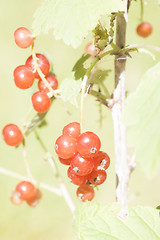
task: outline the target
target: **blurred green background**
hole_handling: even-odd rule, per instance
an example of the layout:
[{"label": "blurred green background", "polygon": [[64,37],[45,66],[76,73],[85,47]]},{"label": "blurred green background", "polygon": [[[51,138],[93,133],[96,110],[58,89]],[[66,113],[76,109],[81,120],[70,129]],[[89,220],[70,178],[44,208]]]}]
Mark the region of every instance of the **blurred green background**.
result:
[{"label": "blurred green background", "polygon": [[[42,189],[43,197],[37,208],[30,208],[25,203],[20,206],[16,206],[12,205],[9,199],[11,193],[19,181],[13,178],[0,174],[0,238],[4,240],[49,240],[53,239],[60,240],[64,239],[69,240],[74,239],[74,235],[72,227],[72,216],[67,206],[62,198]],[[1,107],[0,130],[8,123],[13,123],[21,125],[28,110],[31,103],[30,98],[32,93],[37,90],[36,83],[31,89],[23,91],[19,89],[14,85],[13,78],[13,70],[19,65],[23,64],[30,54],[30,49],[22,50],[15,45],[13,35],[14,31],[19,27],[24,26],[31,29],[34,11],[40,6],[41,1],[36,0],[28,1],[17,0],[1,1],[0,8],[0,27],[1,31],[0,44],[1,61],[0,74],[1,87],[0,88],[0,101]],[[112,121],[110,111],[102,106],[104,116],[102,129],[100,128],[98,120],[99,116],[98,104],[93,97],[88,96],[85,101],[84,116],[84,126],[86,130],[93,131],[98,134],[102,142],[102,149],[110,155],[112,160],[110,169],[108,171],[108,180],[100,188],[96,193],[95,202],[97,201],[103,204],[110,203],[115,200],[114,150]],[[46,53],[53,62],[54,68],[60,83],[66,77],[70,77],[72,68],[75,62],[81,55],[85,45],[91,38],[87,38],[78,49],[74,49],[63,44],[63,41],[55,41],[51,32],[47,35],[40,35],[36,41],[36,52]],[[155,207],[160,204],[160,196],[159,187],[160,175],[158,174],[152,179],[147,179],[138,166],[131,176],[129,199],[130,206],[138,204],[143,205],[147,205]],[[56,100],[47,116],[48,126],[45,128],[39,129],[39,133],[48,147],[49,151],[56,157],[54,150],[54,143],[56,139],[61,133],[62,128],[70,121],[79,121],[79,109],[67,104],[66,105],[72,114],[71,116],[65,113],[63,103]],[[153,34],[147,39],[140,39],[135,33],[135,29],[139,22],[140,13],[139,2],[133,4],[129,16],[129,20],[127,36],[127,44],[140,43],[150,44],[160,46],[160,26],[157,17],[160,13],[160,9],[157,5],[157,1],[151,1],[145,8],[144,20],[151,22],[154,28]],[[49,184],[58,187],[57,182],[48,164],[42,161],[43,151],[35,138],[34,134],[30,134],[27,140],[27,152],[33,175],[38,180]],[[133,53],[132,59],[128,59],[127,66],[127,82],[126,87],[129,92],[133,91],[138,84],[140,77],[144,71],[156,63],[148,55]],[[0,166],[7,169],[26,175],[22,155],[22,147],[17,149],[6,146],[1,137],[0,144]],[[80,204],[75,195],[77,186],[70,184],[66,176],[66,167],[58,164],[59,168],[69,191],[76,205]],[[113,65],[113,57],[108,57],[102,65],[112,69]],[[106,81],[107,86],[111,89],[113,88],[113,70]],[[155,53],[158,62],[160,55]]]}]

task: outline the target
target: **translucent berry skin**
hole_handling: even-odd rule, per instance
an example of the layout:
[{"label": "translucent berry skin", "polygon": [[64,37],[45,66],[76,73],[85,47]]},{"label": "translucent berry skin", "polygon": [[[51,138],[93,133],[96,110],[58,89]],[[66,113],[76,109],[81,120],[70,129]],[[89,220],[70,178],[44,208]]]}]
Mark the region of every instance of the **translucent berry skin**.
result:
[{"label": "translucent berry skin", "polygon": [[[50,64],[47,58],[42,54],[37,53],[36,55],[37,59],[38,66],[41,70],[42,72],[45,76],[49,73],[50,65]],[[36,72],[36,68],[32,57],[31,55],[26,61],[25,65],[34,73],[35,78],[41,79],[37,71]]]},{"label": "translucent berry skin", "polygon": [[39,92],[35,92],[32,96],[32,104],[35,110],[39,113],[43,113],[49,110],[51,104],[51,100],[47,95],[45,92],[37,91]]},{"label": "translucent berry skin", "polygon": [[38,189],[36,189],[36,193],[34,197],[27,201],[26,201],[29,206],[32,207],[36,207],[37,206],[39,202],[42,197],[42,194],[40,190]]},{"label": "translucent berry skin", "polygon": [[16,43],[18,47],[23,48],[27,48],[32,45],[33,41],[33,37],[31,33],[28,29],[24,27],[21,27],[17,29],[16,30],[14,33],[14,35],[15,43]]},{"label": "translucent berry skin", "polygon": [[81,185],[86,183],[87,181],[87,177],[85,176],[80,176],[76,174],[75,173],[73,169],[71,168],[73,167],[69,167],[68,170],[67,174],[68,176],[68,177],[73,184],[77,185]]},{"label": "translucent berry skin", "polygon": [[11,146],[15,146],[19,145],[22,141],[23,140],[23,136],[21,131],[17,125],[13,124],[9,124],[5,126],[2,131],[3,138],[6,143],[7,144]]},{"label": "translucent berry skin", "polygon": [[136,30],[138,35],[144,38],[148,37],[150,34],[151,36],[151,34],[153,30],[153,28],[151,24],[146,22],[144,22],[139,25],[138,26]]},{"label": "translucent berry skin", "polygon": [[105,182],[105,181],[107,177],[106,171],[102,170],[98,170],[98,171],[93,170],[90,174],[88,179],[91,184],[96,185],[100,185]]},{"label": "translucent berry skin", "polygon": [[101,146],[101,144],[100,140],[98,136],[92,132],[87,132],[83,133],[78,137],[77,142],[77,150],[82,156],[86,158],[90,158],[96,156],[96,155],[99,151]]},{"label": "translucent berry skin", "polygon": [[36,193],[36,189],[34,185],[30,182],[26,181],[24,181],[20,182],[16,187],[16,191],[20,194],[20,199],[28,201],[35,198]]},{"label": "translucent berry skin", "polygon": [[76,194],[79,200],[83,201],[81,202],[89,201],[93,200],[93,199],[95,195],[95,193],[93,187],[89,185],[84,184],[80,186],[79,186],[77,190]]},{"label": "translucent berry skin", "polygon": [[13,204],[18,206],[22,204],[23,200],[21,199],[20,198],[20,194],[18,192],[14,191],[11,193],[10,200]]},{"label": "translucent berry skin", "polygon": [[96,52],[95,46],[93,42],[89,42],[85,47],[84,52],[85,50],[85,54],[89,54],[93,56],[97,53]]},{"label": "translucent berry skin", "polygon": [[[56,78],[53,74],[47,74],[47,76],[45,77],[48,82],[51,86],[53,90],[56,90],[58,87],[58,82]],[[42,91],[46,92],[47,94],[49,91],[49,90],[46,86],[42,80],[39,80],[38,85],[39,90]]]},{"label": "translucent berry skin", "polygon": [[92,159],[90,158],[86,158],[82,157],[78,152],[72,159],[71,161],[71,165],[73,169],[73,170],[77,175],[82,176],[87,175],[92,172],[94,165],[94,163]]},{"label": "translucent berry skin", "polygon": [[94,164],[94,170],[106,170],[110,165],[110,159],[107,153],[103,152],[104,151],[99,151],[97,155],[93,158]]},{"label": "translucent berry skin", "polygon": [[14,76],[14,81],[16,86],[21,89],[27,89],[31,87],[33,85],[34,81],[34,76],[33,72],[24,65],[21,65],[19,66],[15,69],[13,74]]},{"label": "translucent berry skin", "polygon": [[70,165],[71,161],[71,158],[67,159],[65,159],[58,157],[60,162],[64,165]]},{"label": "translucent berry skin", "polygon": [[66,135],[61,135],[56,141],[55,146],[55,150],[57,154],[60,158],[67,159],[71,158],[75,155],[77,151],[76,146],[76,139],[70,136]]},{"label": "translucent berry skin", "polygon": [[63,128],[63,134],[65,134],[71,136],[75,138],[79,138],[78,137],[80,134],[80,123],[76,122],[72,122],[68,124]]}]

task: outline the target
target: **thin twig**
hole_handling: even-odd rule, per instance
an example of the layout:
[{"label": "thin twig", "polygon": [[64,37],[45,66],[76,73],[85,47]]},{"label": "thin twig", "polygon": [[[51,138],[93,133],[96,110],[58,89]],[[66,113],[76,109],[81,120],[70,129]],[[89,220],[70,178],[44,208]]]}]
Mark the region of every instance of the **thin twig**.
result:
[{"label": "thin twig", "polygon": [[23,154],[23,158],[25,167],[27,174],[27,175],[31,182],[32,180],[32,183],[34,179],[30,169],[27,157],[26,147],[25,140],[24,138],[22,144],[23,148],[23,152],[22,150]]},{"label": "thin twig", "polygon": [[[30,181],[30,178],[27,177],[17,173],[4,168],[0,167],[0,173],[4,175],[9,176],[16,179],[21,180]],[[36,185],[37,185],[42,188],[51,192],[57,195],[62,196],[61,190],[53,187],[45,183],[41,182],[39,182],[34,179],[32,182]]]},{"label": "thin twig", "polygon": [[35,131],[35,133],[36,137],[40,144],[46,154],[47,161],[48,161],[52,169],[54,174],[58,181],[61,191],[61,193],[64,199],[71,211],[73,213],[75,209],[75,207],[71,197],[70,196],[66,187],[63,181],[59,172],[59,170],[57,166],[56,162],[52,155],[48,152],[46,147],[43,141],[40,137],[37,131]]},{"label": "thin twig", "polygon": [[131,48],[147,48],[155,51],[160,52],[160,47],[146,44],[132,44],[128,47]]}]

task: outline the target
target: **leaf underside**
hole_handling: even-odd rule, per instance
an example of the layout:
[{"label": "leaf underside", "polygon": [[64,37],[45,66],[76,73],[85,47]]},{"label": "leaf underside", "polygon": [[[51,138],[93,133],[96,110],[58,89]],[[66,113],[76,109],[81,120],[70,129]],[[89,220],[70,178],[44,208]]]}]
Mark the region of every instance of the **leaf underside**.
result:
[{"label": "leaf underside", "polygon": [[160,222],[159,211],[154,209],[150,207],[134,207],[129,210],[129,216],[124,221],[117,217],[117,215],[120,209],[116,204],[109,205],[105,206],[101,206],[100,204],[95,204],[85,203],[80,206],[76,210],[75,215],[74,226],[78,239],[85,240],[160,240]]},{"label": "leaf underside", "polygon": [[53,33],[56,40],[62,39],[66,43],[64,44],[70,45],[76,48],[80,45],[84,37],[88,36],[88,32],[93,30],[97,24],[101,16],[104,15],[110,14],[111,12],[124,11],[124,1],[120,0],[77,0],[79,1],[73,0],[45,0],[42,4],[40,8],[38,8],[34,15],[34,20],[32,26],[34,34],[37,35],[41,33],[41,32],[46,33],[51,29],[53,29]]},{"label": "leaf underside", "polygon": [[124,120],[127,127],[127,138],[129,145],[135,148],[136,159],[147,176],[151,176],[156,173],[157,169],[160,165],[160,62],[147,71],[142,77],[140,82],[135,92],[131,94],[127,99],[124,114]]}]

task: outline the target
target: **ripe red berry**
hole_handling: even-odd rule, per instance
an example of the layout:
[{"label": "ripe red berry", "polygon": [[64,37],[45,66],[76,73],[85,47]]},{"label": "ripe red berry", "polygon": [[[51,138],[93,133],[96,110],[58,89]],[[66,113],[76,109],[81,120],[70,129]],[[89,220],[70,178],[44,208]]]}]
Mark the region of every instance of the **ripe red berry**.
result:
[{"label": "ripe red berry", "polygon": [[33,41],[33,37],[31,33],[27,28],[23,27],[16,29],[15,33],[14,31],[14,35],[15,43],[21,48],[27,48],[32,45]]},{"label": "ripe red berry", "polygon": [[18,205],[22,204],[23,200],[21,199],[20,198],[20,194],[18,192],[14,191],[11,193],[10,200],[13,204],[18,206]]},{"label": "ripe red berry", "polygon": [[77,142],[77,149],[78,151],[83,157],[88,158],[93,157],[99,152],[101,145],[101,144],[100,140],[98,136],[92,132],[86,132],[84,133],[83,133],[78,137]]},{"label": "ripe red berry", "polygon": [[107,153],[103,152],[104,151],[99,151],[97,155],[93,158],[94,164],[94,170],[106,170],[110,165],[110,159]]},{"label": "ripe red berry", "polygon": [[35,92],[32,96],[32,103],[34,108],[37,112],[42,113],[48,111],[49,108],[51,104],[51,100],[47,95],[45,92],[37,91],[39,92]]},{"label": "ripe red berry", "polygon": [[70,136],[66,135],[61,135],[56,141],[55,146],[55,150],[57,154],[60,158],[67,159],[71,158],[75,155],[77,151],[76,146],[76,139]]},{"label": "ripe red berry", "polygon": [[25,89],[29,88],[33,85],[34,81],[34,76],[33,72],[24,65],[20,65],[22,66],[18,66],[14,71],[14,78],[15,84],[18,88]]},{"label": "ripe red berry", "polygon": [[94,198],[95,194],[93,187],[89,185],[83,184],[84,185],[79,186],[76,193],[78,198],[83,202],[88,201],[90,201]]},{"label": "ripe red berry", "polygon": [[71,161],[71,158],[67,159],[65,159],[58,157],[60,162],[65,165],[70,165]]},{"label": "ripe red berry", "polygon": [[92,172],[94,165],[94,163],[92,159],[90,158],[86,158],[82,157],[78,152],[72,159],[71,161],[71,165],[72,167],[74,172],[78,175],[82,176],[87,175]]},{"label": "ripe red berry", "polygon": [[85,184],[87,180],[88,180],[86,176],[80,176],[76,174],[75,173],[73,169],[71,168],[73,167],[69,167],[68,170],[67,174],[71,182],[76,185],[80,185]]},{"label": "ripe red berry", "polygon": [[136,30],[138,35],[145,38],[146,36],[147,38],[150,34],[151,36],[151,34],[153,30],[153,28],[151,24],[146,22],[144,22],[139,25],[138,26]]},{"label": "ripe red berry", "polygon": [[98,171],[93,170],[90,174],[88,178],[89,182],[94,185],[101,185],[106,180],[107,176],[106,171],[102,170],[98,170]]},{"label": "ripe red berry", "polygon": [[42,194],[40,190],[38,189],[36,189],[36,191],[35,196],[31,199],[27,201],[26,201],[28,205],[32,207],[36,207],[42,197]]},{"label": "ripe red berry", "polygon": [[89,42],[85,47],[84,52],[85,50],[85,54],[89,54],[93,56],[96,55],[96,51],[95,46],[93,42]]},{"label": "ripe red berry", "polygon": [[[45,76],[49,73],[50,65],[50,64],[47,58],[42,54],[38,54],[40,53],[36,54],[38,66],[40,68],[42,72]],[[40,78],[40,77],[37,71],[36,72],[36,68],[32,57],[31,55],[26,61],[25,65],[29,68],[31,69],[31,70],[34,74],[35,78],[41,79]]]},{"label": "ripe red berry", "polygon": [[21,131],[17,125],[13,124],[9,124],[7,125],[3,128],[2,133],[4,140],[6,143],[7,144],[11,146],[15,146],[19,145],[22,141],[23,140],[23,136]]},{"label": "ripe red berry", "polygon": [[[51,86],[53,90],[56,90],[58,87],[58,82],[56,78],[53,74],[47,74],[47,76],[45,77],[48,82]],[[40,79],[38,83],[38,87],[40,91],[43,91],[47,93],[49,92],[49,90],[41,79]]]},{"label": "ripe red berry", "polygon": [[80,124],[77,122],[72,122],[68,124],[63,128],[63,134],[65,134],[71,136],[75,138],[79,138],[78,137],[80,134]]},{"label": "ripe red berry", "polygon": [[35,198],[36,193],[36,189],[34,185],[30,182],[26,181],[24,181],[20,182],[16,187],[16,191],[20,194],[20,199],[28,201]]}]

